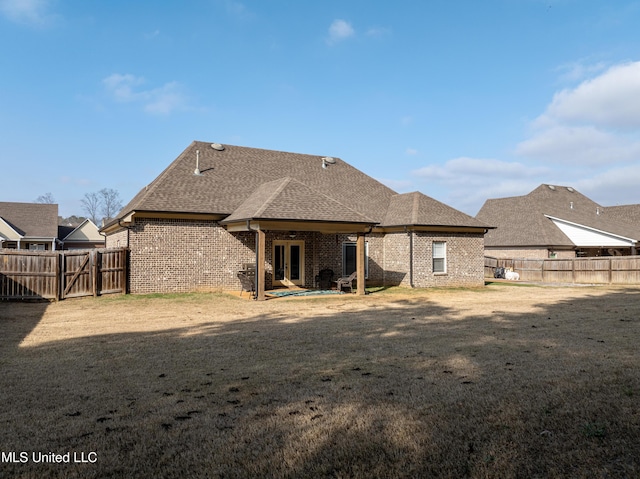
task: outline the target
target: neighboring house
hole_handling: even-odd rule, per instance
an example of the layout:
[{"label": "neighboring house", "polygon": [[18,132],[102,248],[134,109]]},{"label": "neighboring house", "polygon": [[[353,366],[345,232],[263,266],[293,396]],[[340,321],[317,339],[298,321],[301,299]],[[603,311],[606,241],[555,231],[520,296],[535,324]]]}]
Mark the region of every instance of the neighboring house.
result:
[{"label": "neighboring house", "polygon": [[58,205],[52,204],[5,202],[0,202],[0,248],[24,249],[33,250],[55,250],[58,231]]},{"label": "neighboring house", "polygon": [[80,225],[74,226],[58,226],[58,237],[61,248],[66,250],[77,249],[82,249],[101,248],[105,246],[105,237],[99,233],[99,228],[89,219],[85,219]]},{"label": "neighboring house", "polygon": [[[484,284],[483,261],[484,235],[488,228],[484,223],[420,193],[399,194],[340,159],[194,141],[176,160],[127,204],[115,219],[102,228],[108,247],[127,246],[130,250],[130,291],[136,293],[222,289],[241,290],[241,283],[237,275],[246,263],[257,264],[257,297],[262,300],[266,288],[297,286],[314,288],[316,275],[323,269],[332,269],[337,277],[355,272],[369,284],[424,287],[457,285],[480,286]],[[356,281],[358,292],[364,295],[364,281]]]},{"label": "neighboring house", "polygon": [[578,256],[587,257],[636,254],[640,237],[640,205],[632,205],[628,207],[603,207],[570,187],[543,184],[528,194],[523,196],[487,200],[476,216],[479,221],[497,226],[485,236],[485,250],[487,255],[502,258],[570,258]]}]

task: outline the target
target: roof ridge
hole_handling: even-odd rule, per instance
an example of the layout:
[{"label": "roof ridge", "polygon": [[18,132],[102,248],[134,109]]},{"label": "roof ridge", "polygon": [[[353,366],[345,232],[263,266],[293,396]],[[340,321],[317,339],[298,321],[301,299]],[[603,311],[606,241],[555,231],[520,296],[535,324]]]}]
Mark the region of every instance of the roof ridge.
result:
[{"label": "roof ridge", "polygon": [[256,212],[256,216],[261,215],[267,207],[283,190],[291,181],[293,179],[290,177],[284,177],[277,180],[270,181],[262,184],[262,186],[272,183],[281,182],[281,184],[276,188],[274,190],[265,201],[262,205]]}]

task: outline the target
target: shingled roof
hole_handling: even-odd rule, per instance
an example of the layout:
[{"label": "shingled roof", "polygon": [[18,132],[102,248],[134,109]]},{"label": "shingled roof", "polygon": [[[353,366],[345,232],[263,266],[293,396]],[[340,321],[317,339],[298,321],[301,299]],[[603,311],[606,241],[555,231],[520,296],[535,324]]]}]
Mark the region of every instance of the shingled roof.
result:
[{"label": "shingled roof", "polygon": [[409,225],[418,226],[450,226],[488,228],[482,222],[430,197],[418,192],[399,194],[392,197],[384,219],[381,226],[386,227]]},{"label": "shingled roof", "polygon": [[21,236],[27,238],[56,238],[58,231],[57,227],[58,223],[58,204],[52,204],[28,203],[10,202],[0,202],[0,217],[15,231]]},{"label": "shingled roof", "polygon": [[[268,150],[195,141],[190,145],[150,184],[144,188],[122,209],[116,218],[123,218],[134,212],[191,213],[213,214],[224,217],[224,223],[251,219],[336,222],[393,225],[432,225],[482,227],[481,222],[420,193],[400,195],[337,157],[324,162],[322,156]],[[194,174],[197,164],[201,175]]]},{"label": "shingled roof", "polygon": [[317,192],[300,182],[289,177],[279,179],[265,183],[258,187],[223,223],[250,219],[283,220],[293,219],[305,221],[323,221],[372,224],[376,221],[355,211],[324,194]]},{"label": "shingled roof", "polygon": [[[231,215],[263,184],[288,177],[302,183],[313,190],[335,200],[360,214],[378,222],[382,220],[390,198],[395,192],[338,158],[326,168],[322,167],[322,156],[317,156],[226,145],[221,152],[211,147],[211,143],[194,142],[149,185],[140,191],[121,211],[117,217],[121,217],[133,211],[150,211],[204,213]],[[202,174],[198,176],[193,174],[196,166],[196,152],[199,152],[199,168]],[[299,216],[298,212],[291,212],[295,219]]]},{"label": "shingled roof", "polygon": [[555,225],[551,218],[555,218],[596,230],[634,239],[640,239],[640,226],[608,212],[606,208],[598,204],[571,187],[543,184],[525,196],[521,196],[487,200],[476,216],[477,220],[498,226],[485,236],[485,245],[490,247],[539,246],[574,246],[573,242]]}]

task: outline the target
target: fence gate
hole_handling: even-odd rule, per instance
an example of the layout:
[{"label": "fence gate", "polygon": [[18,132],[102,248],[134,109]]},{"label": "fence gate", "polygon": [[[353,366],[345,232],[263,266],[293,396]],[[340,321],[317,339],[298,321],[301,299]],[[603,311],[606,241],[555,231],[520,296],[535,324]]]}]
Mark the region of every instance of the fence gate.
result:
[{"label": "fence gate", "polygon": [[115,293],[126,293],[128,270],[127,256],[128,252],[126,248],[111,249],[75,250],[36,252],[19,250],[0,250],[0,300],[49,299],[59,299]]},{"label": "fence gate", "polygon": [[96,251],[84,251],[80,252],[68,251],[64,251],[61,256],[62,260],[62,273],[61,292],[60,299],[84,296],[97,295],[97,288],[95,284],[96,277],[95,270],[95,261]]}]

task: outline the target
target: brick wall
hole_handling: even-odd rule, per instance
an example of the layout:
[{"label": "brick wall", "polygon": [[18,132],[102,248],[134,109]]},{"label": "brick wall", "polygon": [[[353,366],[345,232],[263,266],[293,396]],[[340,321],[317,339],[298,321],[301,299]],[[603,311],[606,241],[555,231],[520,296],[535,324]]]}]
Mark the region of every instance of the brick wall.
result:
[{"label": "brick wall", "polygon": [[[484,234],[444,233],[438,234],[423,232],[399,232],[387,234],[384,240],[384,283],[388,285],[397,285],[410,287],[413,279],[413,287],[458,286],[484,286]],[[446,243],[446,273],[433,273],[432,248],[433,241],[441,241]],[[412,236],[413,238],[413,278],[411,278],[411,268],[410,261]]]},{"label": "brick wall", "polygon": [[[240,290],[241,285],[236,275],[244,263],[255,263],[255,232],[230,233],[213,221],[202,221],[151,218],[138,220],[129,230],[130,266],[130,289],[131,293],[180,292],[221,289]],[[415,287],[446,286],[482,286],[484,279],[483,234],[433,234],[417,232],[413,234],[413,283]],[[273,287],[273,246],[275,240],[304,241],[305,254],[304,287],[315,286],[315,277],[321,269],[328,268],[333,270],[337,279],[343,272],[342,243],[356,241],[357,235],[327,234],[308,232],[295,232],[295,239],[287,232],[268,232],[266,236],[266,290]],[[378,234],[367,235],[369,276],[366,285],[395,285],[410,286],[410,234],[404,233]],[[432,241],[445,241],[447,245],[447,274],[433,274],[432,269]],[[123,230],[107,237],[107,247],[127,246],[127,231]]]},{"label": "brick wall", "polygon": [[166,292],[183,292],[220,289],[239,290],[241,286],[236,274],[244,263],[255,262],[255,233],[230,233],[212,221],[199,221],[170,219],[138,219],[130,231],[129,243],[130,249],[130,292],[135,293]]},{"label": "brick wall", "polygon": [[[414,272],[413,279],[415,287],[452,286],[466,286],[475,287],[484,285],[484,234],[444,233],[432,234],[434,233],[415,232],[414,237]],[[434,242],[446,242],[446,273],[433,273],[432,246]]]}]

